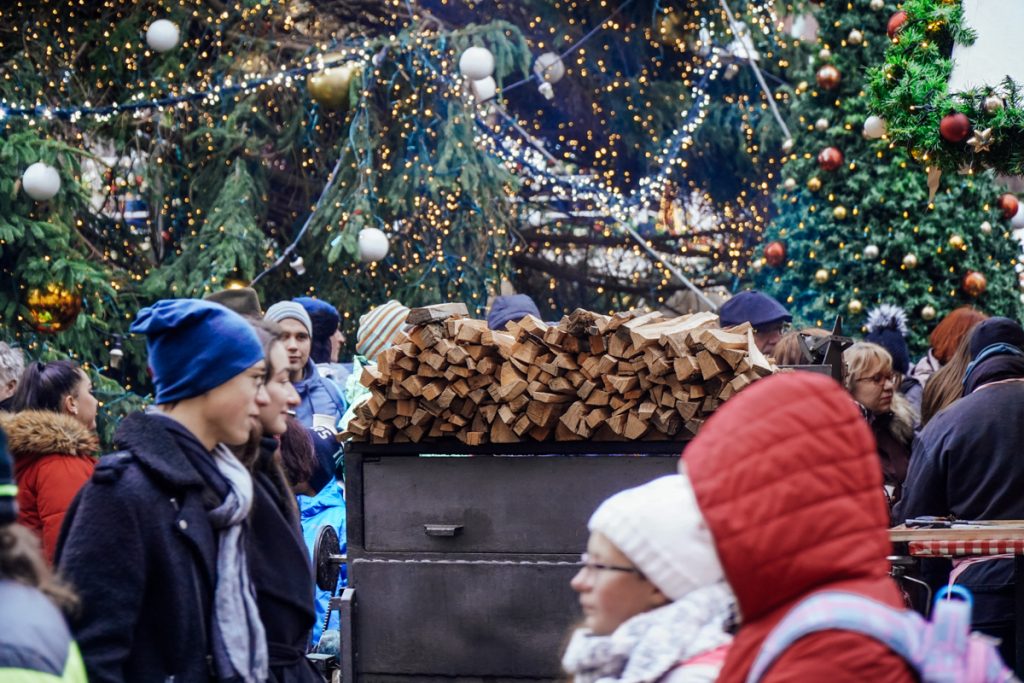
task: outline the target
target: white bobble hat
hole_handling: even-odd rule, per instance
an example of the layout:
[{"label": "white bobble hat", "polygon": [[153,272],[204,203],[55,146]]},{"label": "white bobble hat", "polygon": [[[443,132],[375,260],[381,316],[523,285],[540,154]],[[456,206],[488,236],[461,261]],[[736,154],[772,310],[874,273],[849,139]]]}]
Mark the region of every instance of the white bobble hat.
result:
[{"label": "white bobble hat", "polygon": [[591,516],[588,527],[591,532],[598,532],[606,537],[670,600],[675,601],[696,589],[724,580],[724,574],[710,533],[696,500],[689,478],[684,474],[675,474],[662,477],[641,486],[625,490],[605,500]]}]

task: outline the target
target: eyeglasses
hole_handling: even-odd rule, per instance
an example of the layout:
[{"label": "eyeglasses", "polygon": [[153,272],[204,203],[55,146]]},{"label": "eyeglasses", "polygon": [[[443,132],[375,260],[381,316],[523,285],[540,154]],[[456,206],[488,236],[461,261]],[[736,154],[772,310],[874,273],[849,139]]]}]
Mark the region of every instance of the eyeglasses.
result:
[{"label": "eyeglasses", "polygon": [[627,567],[611,565],[593,562],[588,554],[585,553],[581,555],[580,562],[582,569],[589,571],[614,571],[628,573],[633,573],[643,577],[642,571],[634,567]]},{"label": "eyeglasses", "polygon": [[753,330],[755,334],[769,334],[777,332],[780,334],[785,334],[790,331],[792,327],[791,323],[782,323],[780,324],[769,325],[761,328],[756,328]]},{"label": "eyeglasses", "polygon": [[900,384],[902,375],[896,372],[891,372],[889,373],[878,373],[872,376],[858,378],[854,381],[862,382],[866,382],[881,386],[882,386],[891,381],[895,384]]}]

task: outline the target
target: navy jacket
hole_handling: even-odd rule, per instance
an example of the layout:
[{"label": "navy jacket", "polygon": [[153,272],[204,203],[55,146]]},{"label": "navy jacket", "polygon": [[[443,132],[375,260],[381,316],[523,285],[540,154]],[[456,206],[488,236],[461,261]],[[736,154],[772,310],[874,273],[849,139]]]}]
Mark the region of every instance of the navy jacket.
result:
[{"label": "navy jacket", "polygon": [[[1014,381],[982,387],[943,410],[928,423],[915,442],[901,502],[893,510],[896,524],[921,515],[954,515],[960,519],[1024,519],[1024,460],[1021,456],[1024,443],[1024,381]],[[972,621],[976,628],[1003,638],[1012,632],[998,629],[1013,627],[1013,561],[1000,560],[974,565],[963,572],[958,582],[971,590],[975,597]],[[1011,636],[1004,641],[1002,651],[1007,662],[1012,664],[1013,640]],[[930,583],[945,583],[944,577],[929,574]]]},{"label": "navy jacket", "polygon": [[203,479],[162,423],[165,418],[139,413],[123,419],[116,436],[117,446],[127,451],[102,457],[90,482],[85,485],[66,517],[57,552],[58,567],[81,596],[81,612],[72,625],[92,683],[150,681],[205,682],[210,680],[208,636],[216,571],[216,537],[206,514],[211,495]]}]

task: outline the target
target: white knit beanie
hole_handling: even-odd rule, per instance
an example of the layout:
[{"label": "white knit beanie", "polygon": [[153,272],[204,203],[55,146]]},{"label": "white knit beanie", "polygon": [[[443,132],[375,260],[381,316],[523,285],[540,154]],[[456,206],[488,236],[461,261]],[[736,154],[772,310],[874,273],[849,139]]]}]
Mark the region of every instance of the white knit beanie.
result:
[{"label": "white knit beanie", "polygon": [[697,503],[689,478],[684,474],[672,474],[621,492],[604,501],[592,515],[588,525],[589,531],[602,533],[670,600],[675,601],[696,589],[724,580],[724,574],[709,530]]}]

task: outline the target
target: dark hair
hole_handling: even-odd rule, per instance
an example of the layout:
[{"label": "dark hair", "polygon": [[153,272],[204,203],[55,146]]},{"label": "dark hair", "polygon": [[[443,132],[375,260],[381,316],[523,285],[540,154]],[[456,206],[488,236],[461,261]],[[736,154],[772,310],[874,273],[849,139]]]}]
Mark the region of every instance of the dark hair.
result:
[{"label": "dark hair", "polygon": [[63,412],[62,401],[69,395],[74,394],[83,378],[80,366],[75,362],[67,360],[48,362],[34,362],[29,364],[22,375],[12,401],[13,410],[18,412],[26,410],[41,410],[55,412]]},{"label": "dark hair", "polygon": [[287,429],[281,437],[281,444],[280,453],[284,472],[290,486],[294,487],[309,481],[318,464],[315,453],[312,437],[308,429],[296,419],[289,417],[287,421]]},{"label": "dark hair", "polygon": [[78,605],[78,598],[70,587],[61,580],[48,565],[43,557],[38,537],[30,530],[17,524],[0,525],[0,579],[12,580],[39,590],[67,615],[72,615]]}]

